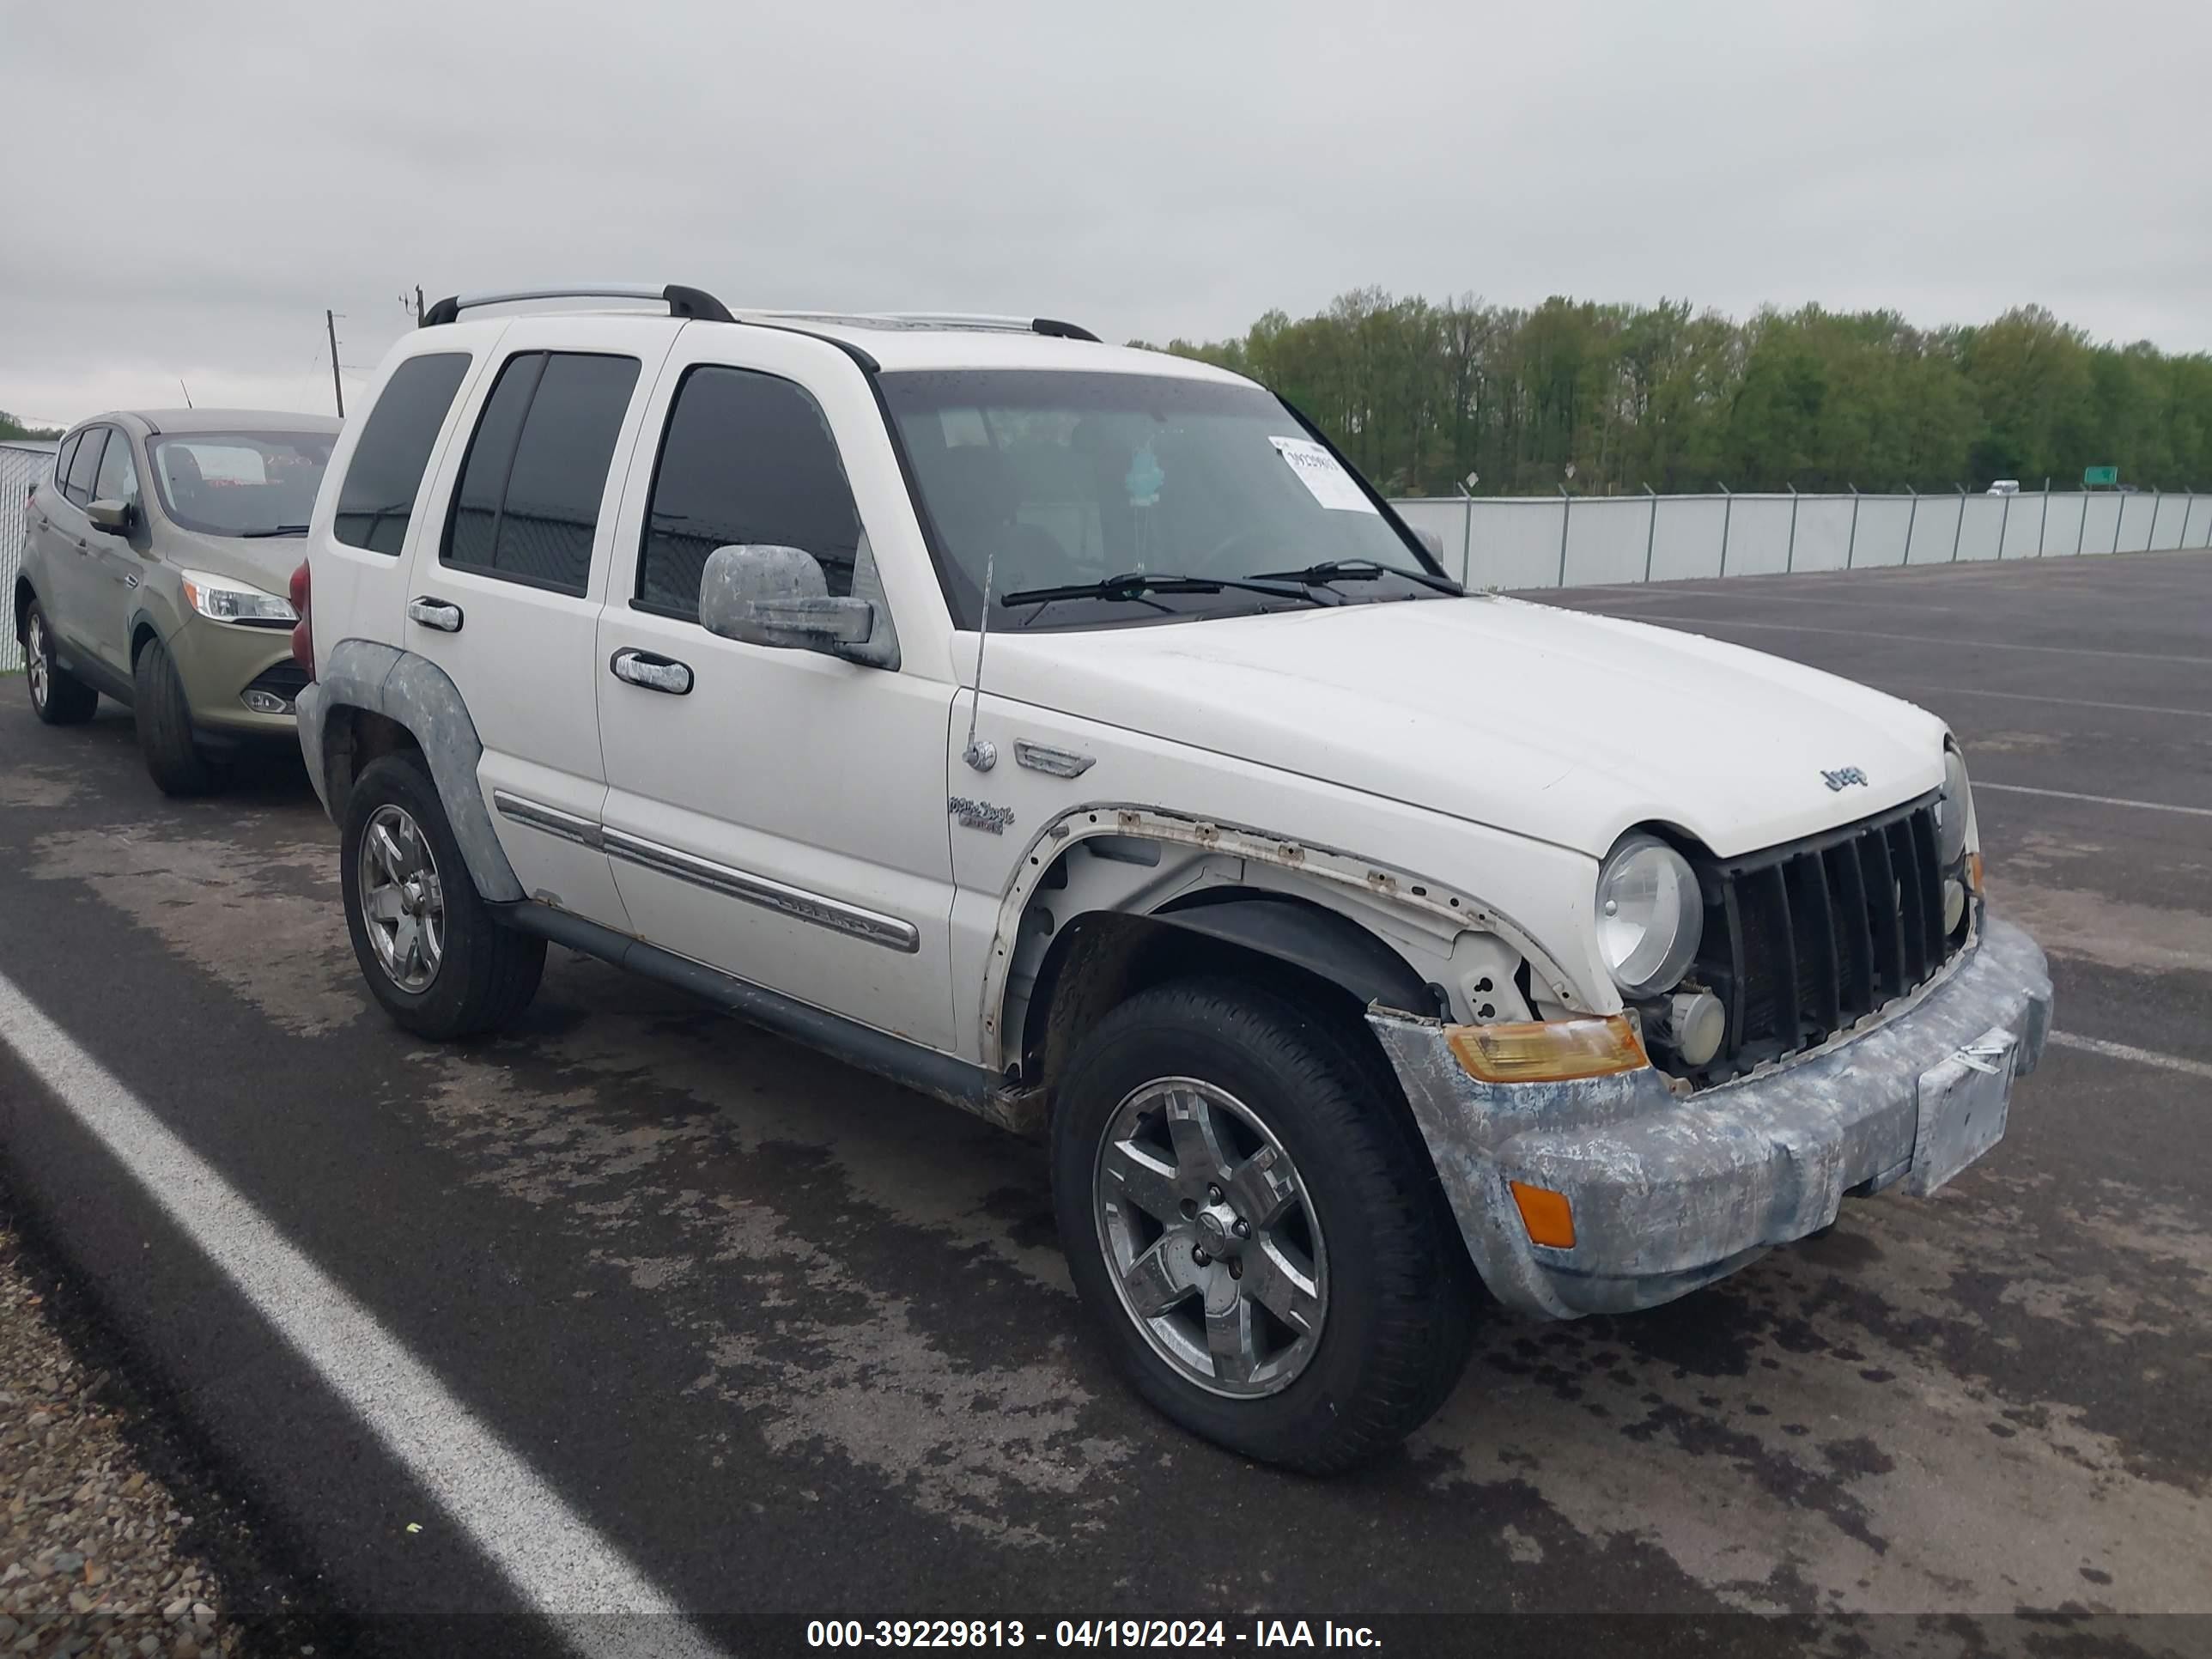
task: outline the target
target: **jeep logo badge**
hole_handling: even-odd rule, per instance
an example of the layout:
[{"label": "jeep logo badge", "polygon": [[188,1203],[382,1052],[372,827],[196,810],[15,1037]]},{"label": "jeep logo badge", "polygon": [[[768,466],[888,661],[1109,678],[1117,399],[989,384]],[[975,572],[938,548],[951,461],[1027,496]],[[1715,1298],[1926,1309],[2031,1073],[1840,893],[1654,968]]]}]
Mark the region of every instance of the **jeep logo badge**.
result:
[{"label": "jeep logo badge", "polygon": [[1823,770],[1821,775],[1830,791],[1838,792],[1850,786],[1868,786],[1869,780],[1863,771],[1856,767],[1849,767],[1835,770]]}]

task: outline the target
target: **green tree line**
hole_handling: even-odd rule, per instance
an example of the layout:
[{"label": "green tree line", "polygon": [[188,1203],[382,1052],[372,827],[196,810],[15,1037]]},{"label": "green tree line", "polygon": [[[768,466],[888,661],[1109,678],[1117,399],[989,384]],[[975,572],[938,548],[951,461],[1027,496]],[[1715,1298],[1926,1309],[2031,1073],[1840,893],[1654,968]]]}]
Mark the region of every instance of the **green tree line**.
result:
[{"label": "green tree line", "polygon": [[1299,319],[1271,310],[1237,340],[1170,343],[1165,349],[1249,374],[1294,403],[1389,494],[1448,495],[1473,471],[1478,494],[1696,490],[1810,490],[1980,488],[2000,477],[2079,488],[2085,466],[2117,465],[2124,483],[2175,489],[2212,484],[2212,355],[2167,355],[2149,343],[2102,344],[2039,307],[2014,308],[1987,324],[1919,330],[1893,312],[1764,311],[1744,322],[1670,300],[1646,307],[1554,297],[1531,309],[1486,305],[1470,295],[1441,303],[1368,289],[1344,295],[1320,313]]},{"label": "green tree line", "polygon": [[63,434],[61,429],[35,427],[27,424],[7,411],[0,410],[0,440],[15,439],[44,440],[58,439]]}]

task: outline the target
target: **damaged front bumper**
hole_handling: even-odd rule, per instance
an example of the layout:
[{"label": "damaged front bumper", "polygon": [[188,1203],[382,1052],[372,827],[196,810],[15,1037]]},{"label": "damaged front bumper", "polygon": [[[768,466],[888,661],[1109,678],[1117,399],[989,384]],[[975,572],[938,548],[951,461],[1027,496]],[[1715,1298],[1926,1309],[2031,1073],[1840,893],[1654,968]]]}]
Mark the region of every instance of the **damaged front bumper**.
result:
[{"label": "damaged front bumper", "polygon": [[[1843,1198],[1899,1184],[1917,1195],[1933,1192],[2001,1137],[2011,1081],[2037,1065],[2049,1027],[2052,994],[2043,952],[2021,928],[1985,916],[1975,939],[1927,986],[1818,1049],[1743,1079],[1678,1097],[1654,1067],[1576,1081],[1490,1084],[1470,1076],[1450,1050],[1448,1026],[1375,1009],[1369,1018],[1400,1079],[1478,1268],[1492,1293],[1510,1307],[1556,1318],[1652,1307],[1725,1276],[1771,1247],[1802,1238],[1833,1222]],[[1515,1181],[1565,1194],[1571,1206],[1575,1241],[1570,1249],[1533,1244],[1510,1191]]]}]

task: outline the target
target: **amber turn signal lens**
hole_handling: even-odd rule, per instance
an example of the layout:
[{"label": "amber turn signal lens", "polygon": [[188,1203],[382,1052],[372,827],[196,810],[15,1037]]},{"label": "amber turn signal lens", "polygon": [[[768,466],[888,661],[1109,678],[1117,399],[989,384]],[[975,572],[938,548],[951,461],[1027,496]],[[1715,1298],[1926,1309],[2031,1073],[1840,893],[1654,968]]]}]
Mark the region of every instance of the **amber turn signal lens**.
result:
[{"label": "amber turn signal lens", "polygon": [[1984,892],[1984,870],[1983,855],[1978,850],[1969,853],[1967,860],[1967,878],[1970,890],[1977,894]]},{"label": "amber turn signal lens", "polygon": [[1565,1249],[1573,1249],[1577,1239],[1570,1201],[1562,1193],[1514,1181],[1508,1182],[1530,1239],[1534,1243]]},{"label": "amber turn signal lens", "polygon": [[1626,1015],[1556,1021],[1522,1022],[1455,1027],[1449,1035],[1449,1044],[1462,1066],[1474,1078],[1490,1083],[1554,1081],[1605,1076],[1644,1067],[1650,1062],[1635,1029]]}]

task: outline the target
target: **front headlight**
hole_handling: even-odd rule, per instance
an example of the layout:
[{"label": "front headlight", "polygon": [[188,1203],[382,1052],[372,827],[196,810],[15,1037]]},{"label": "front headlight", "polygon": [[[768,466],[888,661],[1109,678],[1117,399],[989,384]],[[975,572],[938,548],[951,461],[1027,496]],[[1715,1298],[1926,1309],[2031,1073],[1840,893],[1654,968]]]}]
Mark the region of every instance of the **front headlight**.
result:
[{"label": "front headlight", "polygon": [[1954,747],[1946,747],[1945,779],[1936,808],[1940,866],[1948,871],[1965,853],[1971,805],[1970,786],[1962,754]]},{"label": "front headlight", "polygon": [[289,601],[234,580],[188,569],[179,572],[185,600],[201,615],[216,621],[289,627],[299,619]]},{"label": "front headlight", "polygon": [[1669,845],[1648,833],[1637,832],[1624,837],[1602,865],[1596,888],[1596,922],[1601,954],[1623,994],[1635,999],[1665,991],[1679,981],[1696,958],[1702,936],[1703,903],[1697,881],[1686,860]]}]

